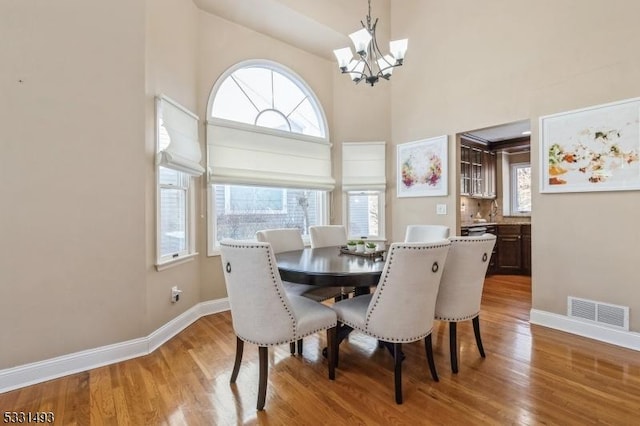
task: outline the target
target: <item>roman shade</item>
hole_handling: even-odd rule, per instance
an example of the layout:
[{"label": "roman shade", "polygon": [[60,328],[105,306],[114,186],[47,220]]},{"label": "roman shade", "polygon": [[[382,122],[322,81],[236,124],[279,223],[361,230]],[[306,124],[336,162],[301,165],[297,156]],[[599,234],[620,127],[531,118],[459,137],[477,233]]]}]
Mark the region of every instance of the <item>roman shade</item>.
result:
[{"label": "roman shade", "polygon": [[384,190],[386,186],[385,158],[385,142],[345,142],[342,146],[342,191],[373,190]]},{"label": "roman shade", "polygon": [[[156,99],[156,111],[158,119],[158,125],[159,151],[157,155],[157,164],[195,176],[200,176],[205,170],[200,164],[202,155],[198,139],[198,117],[182,106],[164,95],[159,95]],[[162,133],[162,127],[166,130],[166,134]],[[168,134],[168,145],[165,139]]]},{"label": "roman shade", "polygon": [[335,182],[331,175],[331,144],[325,139],[253,126],[240,125],[223,120],[214,119],[207,124],[207,137],[209,181],[214,184],[258,185],[265,186],[313,189],[330,191],[334,189]]}]

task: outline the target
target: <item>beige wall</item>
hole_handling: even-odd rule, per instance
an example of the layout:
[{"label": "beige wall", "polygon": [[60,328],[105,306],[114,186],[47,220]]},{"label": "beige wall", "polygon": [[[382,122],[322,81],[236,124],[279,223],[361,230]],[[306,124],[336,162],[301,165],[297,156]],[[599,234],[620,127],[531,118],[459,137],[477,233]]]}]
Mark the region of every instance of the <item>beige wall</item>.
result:
[{"label": "beige wall", "polygon": [[[190,262],[174,266],[159,272],[155,269],[156,255],[156,168],[154,164],[156,148],[155,129],[155,96],[161,94],[168,96],[195,113],[203,120],[205,116],[198,111],[197,96],[198,10],[191,1],[177,0],[147,0],[146,61],[146,96],[145,101],[146,111],[145,122],[146,138],[145,148],[146,218],[145,222],[146,238],[146,306],[148,314],[148,323],[147,334],[158,328],[201,301],[201,260],[203,256],[197,256]],[[195,192],[196,250],[200,253],[206,253],[206,221],[202,214],[202,181],[206,178],[202,177],[194,180]],[[172,286],[177,286],[183,291],[179,303],[171,303],[170,296]],[[200,125],[202,150],[204,155],[204,126]]]},{"label": "beige wall", "polygon": [[[403,72],[394,77],[392,92],[392,135],[394,144],[442,134],[454,135],[458,132],[530,118],[532,125],[532,160],[534,187],[532,227],[533,308],[560,314],[566,314],[566,299],[569,295],[629,306],[631,330],[640,332],[640,291],[637,285],[636,271],[640,258],[637,242],[640,238],[640,229],[636,225],[640,199],[637,192],[580,193],[576,194],[538,194],[539,165],[538,118],[543,115],[640,96],[640,55],[640,29],[636,22],[640,9],[640,3],[633,0],[602,1],[596,0],[547,0],[532,2],[505,0],[462,0],[451,2],[412,0],[392,1],[392,36],[411,34],[410,47]],[[444,221],[455,227],[455,217],[450,214],[446,219],[436,216],[434,205],[439,199],[400,200],[392,205],[395,237],[408,224],[421,217],[434,222]],[[454,202],[454,182],[445,201],[451,206]],[[452,157],[449,166],[457,166]]]},{"label": "beige wall", "polygon": [[87,2],[83,0],[49,1],[10,1],[0,2],[0,128],[0,178],[0,293],[0,369],[139,337],[147,331],[145,272],[145,172],[144,121],[145,15],[144,2],[124,0],[108,2]]}]

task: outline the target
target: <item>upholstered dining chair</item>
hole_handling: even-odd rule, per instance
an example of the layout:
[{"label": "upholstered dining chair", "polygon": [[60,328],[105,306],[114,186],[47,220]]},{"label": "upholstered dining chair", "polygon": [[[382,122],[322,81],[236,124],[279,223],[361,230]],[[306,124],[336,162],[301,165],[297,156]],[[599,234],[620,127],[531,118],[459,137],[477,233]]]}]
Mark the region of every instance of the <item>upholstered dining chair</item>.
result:
[{"label": "upholstered dining chair", "polygon": [[[392,343],[394,355],[395,399],[398,404],[403,403],[402,388],[402,343],[424,340],[426,356],[433,381],[439,381],[433,357],[431,334],[434,321],[434,310],[441,277],[444,269],[450,242],[444,240],[436,243],[394,243],[390,246],[381,277],[374,293],[340,301],[331,306],[338,316],[338,327],[345,324],[380,341]],[[338,353],[337,336],[332,346],[336,353],[332,358],[338,365]]]},{"label": "upholstered dining chair", "polygon": [[492,234],[485,234],[481,236],[453,237],[449,238],[451,245],[443,274],[435,308],[435,320],[448,321],[449,325],[451,370],[454,374],[458,372],[457,322],[472,320],[476,343],[481,357],[485,357],[480,331],[479,317],[482,294],[485,277],[492,251],[496,241],[496,236]]},{"label": "upholstered dining chair", "polygon": [[[257,241],[270,243],[275,254],[288,251],[300,250],[304,249],[304,242],[300,230],[296,228],[279,228],[275,229],[270,229],[260,230],[256,232],[256,237]],[[303,296],[319,302],[335,298],[341,296],[340,290],[332,287],[324,287],[288,282],[283,280],[283,285],[287,295],[292,296],[292,295]],[[303,342],[301,338],[297,343],[297,348],[299,356],[303,354]],[[290,347],[291,354],[295,354],[296,345],[291,342]]]},{"label": "upholstered dining chair", "polygon": [[257,409],[262,411],[265,405],[268,373],[268,347],[293,342],[322,330],[327,330],[329,379],[333,380],[335,376],[334,351],[332,347],[336,330],[336,315],[332,309],[317,302],[301,296],[288,296],[284,290],[277,268],[274,254],[270,243],[251,241],[241,241],[225,240],[220,243],[222,263],[231,312],[233,328],[236,335],[236,355],[230,382],[235,384],[242,360],[244,341],[259,346],[259,379]]},{"label": "upholstered dining chair", "polygon": [[[311,247],[316,248],[339,246],[345,246],[347,243],[347,236],[346,227],[343,225],[316,225],[309,228]],[[333,288],[335,292],[334,300],[338,301],[349,296],[347,295],[355,290],[351,287],[343,287],[339,289]]]},{"label": "upholstered dining chair", "polygon": [[404,242],[432,242],[447,239],[450,232],[449,227],[440,225],[408,225],[406,229],[405,238]]},{"label": "upholstered dining chair", "polygon": [[313,248],[336,246],[344,246],[347,242],[347,234],[345,226],[341,225],[317,225],[309,227],[311,246]]}]

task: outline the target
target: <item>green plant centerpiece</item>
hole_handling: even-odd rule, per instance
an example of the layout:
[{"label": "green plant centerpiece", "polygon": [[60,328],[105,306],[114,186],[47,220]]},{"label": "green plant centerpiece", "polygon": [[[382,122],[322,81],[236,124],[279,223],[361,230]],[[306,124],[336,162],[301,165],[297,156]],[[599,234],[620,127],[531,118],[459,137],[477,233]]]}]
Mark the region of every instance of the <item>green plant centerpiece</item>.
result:
[{"label": "green plant centerpiece", "polygon": [[357,241],[356,252],[364,252],[365,250],[365,244],[363,240],[359,240]]},{"label": "green plant centerpiece", "polygon": [[349,251],[356,251],[357,246],[357,242],[353,240],[349,240],[347,243],[347,247]]},{"label": "green plant centerpiece", "polygon": [[373,242],[367,242],[365,246],[365,251],[369,253],[375,252],[377,247],[377,245]]}]

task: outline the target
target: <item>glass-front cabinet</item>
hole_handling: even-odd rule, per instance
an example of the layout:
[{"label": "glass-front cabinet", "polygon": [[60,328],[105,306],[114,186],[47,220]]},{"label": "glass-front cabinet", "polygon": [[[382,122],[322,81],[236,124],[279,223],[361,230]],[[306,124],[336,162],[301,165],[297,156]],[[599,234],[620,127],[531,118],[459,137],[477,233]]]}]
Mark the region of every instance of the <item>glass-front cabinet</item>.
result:
[{"label": "glass-front cabinet", "polygon": [[461,181],[460,190],[461,195],[477,198],[496,198],[496,155],[485,147],[465,139],[461,139],[460,164],[460,177]]}]

